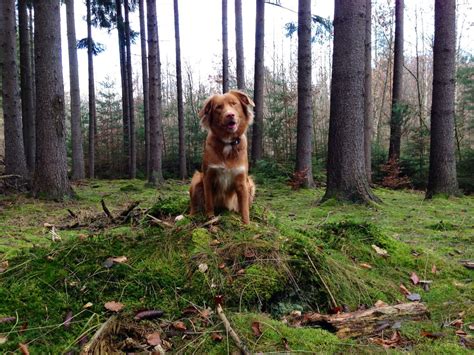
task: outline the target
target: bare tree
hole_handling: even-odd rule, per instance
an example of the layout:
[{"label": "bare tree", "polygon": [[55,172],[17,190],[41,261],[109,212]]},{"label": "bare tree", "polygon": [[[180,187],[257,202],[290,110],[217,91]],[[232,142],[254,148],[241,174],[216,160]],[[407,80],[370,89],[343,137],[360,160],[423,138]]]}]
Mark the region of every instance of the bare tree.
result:
[{"label": "bare tree", "polygon": [[89,140],[88,138],[89,145],[88,149],[89,171],[89,178],[93,179],[95,176],[95,145],[96,123],[96,108],[95,91],[94,68],[93,61],[94,49],[94,45],[92,37],[91,3],[92,0],[86,0],[87,14],[87,43],[88,65],[88,86],[89,108]]},{"label": "bare tree", "polygon": [[298,17],[298,86],[297,137],[296,164],[295,173],[304,174],[304,187],[312,187],[314,184],[312,172],[312,135],[313,131],[312,116],[312,107],[311,58],[311,0],[299,0]]},{"label": "bare tree", "polygon": [[227,0],[222,0],[222,46],[223,50],[222,55],[222,67],[223,93],[228,92],[229,88],[229,72],[228,65],[229,67],[228,50],[228,46],[227,13],[228,13],[227,8]]},{"label": "bare tree", "polygon": [[242,0],[235,0],[235,22],[236,44],[236,65],[237,87],[240,90],[245,90],[245,81],[244,58],[243,37],[242,14]]},{"label": "bare tree", "polygon": [[372,56],[371,33],[372,0],[366,0],[366,15],[365,38],[365,69],[364,67],[365,74],[364,97],[364,146],[365,164],[368,182],[372,183],[371,150],[373,117],[372,110]]},{"label": "bare tree", "polygon": [[435,30],[433,54],[433,86],[431,118],[430,162],[428,186],[426,197],[430,198],[437,194],[454,195],[459,194],[456,170],[454,135],[454,114],[455,84],[456,22],[456,0],[435,0]]}]

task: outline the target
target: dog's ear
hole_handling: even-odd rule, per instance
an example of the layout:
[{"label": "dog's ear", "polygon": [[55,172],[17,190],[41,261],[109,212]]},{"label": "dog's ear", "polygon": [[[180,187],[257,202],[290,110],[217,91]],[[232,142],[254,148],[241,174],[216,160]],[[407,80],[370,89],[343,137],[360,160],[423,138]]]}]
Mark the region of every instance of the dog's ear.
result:
[{"label": "dog's ear", "polygon": [[253,107],[255,107],[255,103],[253,101],[246,93],[236,90],[232,90],[228,92],[238,98],[244,110],[244,112],[248,120],[248,124],[251,125],[253,122],[254,113],[253,112]]},{"label": "dog's ear", "polygon": [[203,107],[199,112],[198,115],[201,120],[201,125],[204,129],[209,130],[210,128],[212,116],[211,114],[212,112],[213,100],[214,96],[212,96],[205,100]]}]

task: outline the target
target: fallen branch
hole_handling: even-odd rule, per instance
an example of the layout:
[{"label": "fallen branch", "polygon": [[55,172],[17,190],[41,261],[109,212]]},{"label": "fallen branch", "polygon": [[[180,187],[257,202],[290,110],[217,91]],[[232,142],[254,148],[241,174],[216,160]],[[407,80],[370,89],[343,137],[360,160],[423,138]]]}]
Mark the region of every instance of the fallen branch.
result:
[{"label": "fallen branch", "polygon": [[149,214],[145,215],[148,217],[153,224],[160,225],[170,228],[174,227],[173,224],[170,223],[159,219]]},{"label": "fallen branch", "polygon": [[118,219],[123,219],[124,222],[128,220],[130,217],[130,213],[138,206],[140,202],[138,201],[134,201],[123,211],[121,212],[117,218]]},{"label": "fallen branch", "polygon": [[101,344],[100,340],[106,334],[112,332],[113,327],[116,325],[116,316],[111,316],[107,321],[102,324],[91,339],[82,349],[80,354],[83,355],[94,354],[98,354],[103,353],[100,348],[96,348]]},{"label": "fallen branch", "polygon": [[105,199],[101,199],[101,204],[104,212],[111,222],[114,222],[115,219],[114,218],[110,211],[107,207],[104,200]]},{"label": "fallen branch", "polygon": [[227,332],[231,337],[234,341],[236,345],[242,353],[246,355],[250,353],[245,344],[236,333],[231,326],[229,321],[224,313],[222,306],[218,304],[216,309],[219,317],[223,323],[225,328]]},{"label": "fallen branch", "polygon": [[332,315],[325,315],[317,313],[308,313],[288,319],[290,325],[297,326],[319,326],[335,333],[339,338],[356,337],[373,334],[392,325],[397,321],[404,320],[417,320],[426,319],[429,313],[425,305],[417,302],[412,302],[389,306],[374,307],[370,309]]}]

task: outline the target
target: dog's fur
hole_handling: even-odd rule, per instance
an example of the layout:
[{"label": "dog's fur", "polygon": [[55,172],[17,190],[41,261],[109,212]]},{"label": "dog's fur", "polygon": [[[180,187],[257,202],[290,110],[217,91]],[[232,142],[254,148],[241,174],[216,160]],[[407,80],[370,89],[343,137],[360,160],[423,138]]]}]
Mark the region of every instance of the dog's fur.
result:
[{"label": "dog's fur", "polygon": [[205,101],[204,106],[199,113],[201,124],[208,132],[203,155],[202,172],[196,172],[192,178],[190,190],[191,204],[191,215],[203,210],[209,218],[214,215],[214,209],[223,208],[241,213],[243,223],[249,224],[249,210],[255,194],[255,185],[248,173],[247,143],[246,130],[253,121],[253,102],[245,93],[238,91],[230,91],[222,95],[213,95]]}]

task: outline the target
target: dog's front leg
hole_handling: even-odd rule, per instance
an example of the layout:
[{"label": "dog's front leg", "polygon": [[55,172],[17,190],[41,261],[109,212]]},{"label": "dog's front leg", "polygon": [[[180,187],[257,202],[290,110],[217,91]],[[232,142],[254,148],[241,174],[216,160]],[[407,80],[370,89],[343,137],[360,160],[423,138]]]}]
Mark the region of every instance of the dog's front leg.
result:
[{"label": "dog's front leg", "polygon": [[235,183],[238,200],[239,205],[239,209],[241,213],[243,224],[249,224],[249,191],[247,183],[247,177],[243,174],[236,177],[236,181]]},{"label": "dog's front leg", "polygon": [[205,174],[203,180],[204,189],[205,211],[207,217],[211,217],[214,216],[214,198],[212,188],[212,180],[209,174]]}]

